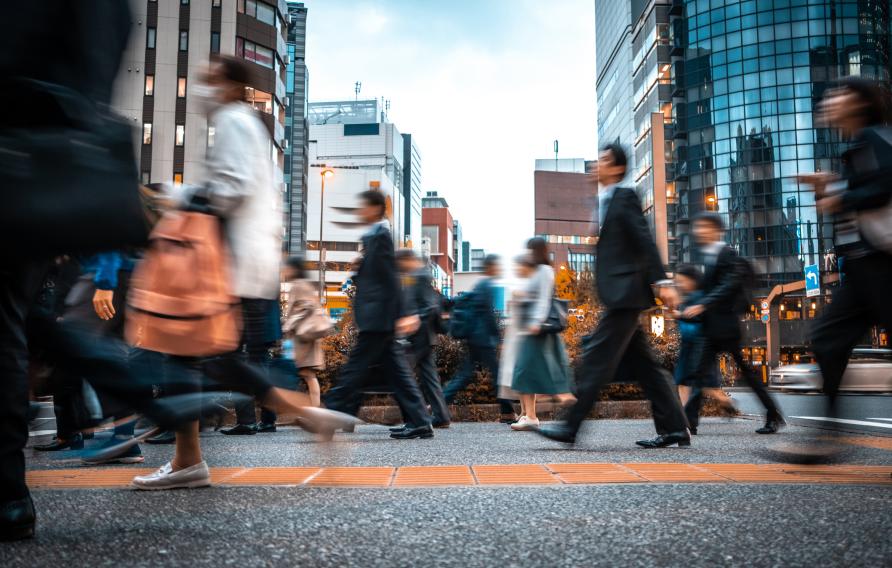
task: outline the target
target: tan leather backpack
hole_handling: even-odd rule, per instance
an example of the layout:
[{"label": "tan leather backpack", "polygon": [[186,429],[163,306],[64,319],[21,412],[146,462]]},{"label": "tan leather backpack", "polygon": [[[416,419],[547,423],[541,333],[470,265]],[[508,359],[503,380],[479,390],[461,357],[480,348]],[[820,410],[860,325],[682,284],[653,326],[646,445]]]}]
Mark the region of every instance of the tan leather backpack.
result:
[{"label": "tan leather backpack", "polygon": [[166,213],[157,224],[150,237],[150,245],[143,259],[134,270],[127,300],[126,339],[135,347],[177,356],[211,356],[233,351],[240,345],[241,317],[238,298],[233,295],[230,274],[230,256],[223,236],[220,220],[212,215],[196,212],[175,211]]}]

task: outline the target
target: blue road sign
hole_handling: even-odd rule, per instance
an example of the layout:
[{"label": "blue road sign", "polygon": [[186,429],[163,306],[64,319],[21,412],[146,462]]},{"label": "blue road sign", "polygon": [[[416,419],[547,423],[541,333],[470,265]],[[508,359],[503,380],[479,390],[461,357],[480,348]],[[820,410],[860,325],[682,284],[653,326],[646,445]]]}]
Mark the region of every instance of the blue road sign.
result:
[{"label": "blue road sign", "polygon": [[804,266],[804,271],[806,291],[806,297],[819,296],[821,292],[820,279],[820,273],[818,264]]}]

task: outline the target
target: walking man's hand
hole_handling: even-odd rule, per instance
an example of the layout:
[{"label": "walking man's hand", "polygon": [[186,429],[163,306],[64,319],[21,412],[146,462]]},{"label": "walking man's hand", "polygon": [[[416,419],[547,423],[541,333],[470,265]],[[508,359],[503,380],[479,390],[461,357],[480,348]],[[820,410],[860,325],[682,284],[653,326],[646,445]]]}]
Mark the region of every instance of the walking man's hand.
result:
[{"label": "walking man's hand", "polygon": [[94,294],[93,301],[94,310],[100,319],[111,320],[116,314],[113,304],[114,290],[99,290],[98,288]]}]

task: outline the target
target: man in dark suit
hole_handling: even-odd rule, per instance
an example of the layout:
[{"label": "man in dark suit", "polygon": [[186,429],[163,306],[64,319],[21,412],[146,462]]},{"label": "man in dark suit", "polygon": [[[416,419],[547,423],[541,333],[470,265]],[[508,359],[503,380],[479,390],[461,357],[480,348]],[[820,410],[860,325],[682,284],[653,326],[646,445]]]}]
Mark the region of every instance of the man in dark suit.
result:
[{"label": "man in dark suit", "polygon": [[[472,324],[467,340],[468,354],[456,374],[447,384],[444,390],[446,401],[451,404],[458,393],[465,388],[474,380],[476,368],[481,367],[489,371],[496,396],[498,398],[498,360],[497,351],[500,341],[499,323],[494,308],[494,294],[493,279],[499,276],[499,258],[495,255],[488,255],[484,260],[485,277],[476,284],[469,297],[471,315],[470,320]],[[511,423],[517,419],[511,401],[497,398],[501,412],[500,422]]]},{"label": "man in dark suit", "polygon": [[[765,425],[755,431],[760,434],[774,434],[785,422],[779,410],[762,383],[742,356],[740,319],[747,309],[749,302],[746,287],[751,272],[745,260],[739,257],[735,250],[721,240],[724,225],[720,214],[712,212],[702,212],[695,218],[692,229],[694,238],[699,247],[704,261],[703,298],[696,304],[685,309],[682,317],[689,318],[703,317],[703,346],[696,376],[704,377],[713,370],[718,353],[727,352],[732,356],[744,380],[757,396],[765,407],[767,412]],[[703,399],[692,399],[691,404],[699,404]]]},{"label": "man in dark suit", "polygon": [[406,315],[399,289],[400,284],[394,256],[394,245],[385,212],[385,197],[380,191],[370,190],[360,194],[360,219],[373,227],[362,237],[363,255],[354,278],[356,289],[353,305],[354,316],[359,335],[347,362],[341,370],[338,385],[329,391],[325,399],[326,407],[356,416],[361,405],[362,387],[372,382],[372,369],[378,366],[394,389],[394,394],[406,420],[406,429],[391,433],[391,437],[399,439],[428,438],[433,437],[430,419],[418,386],[412,376],[404,353],[396,340],[396,336],[408,337],[418,330],[421,322],[417,315]]},{"label": "man in dark suit", "polygon": [[436,319],[440,317],[440,298],[438,292],[433,288],[430,270],[424,261],[410,249],[400,249],[396,254],[398,266],[402,275],[404,299],[407,313],[417,315],[420,320],[419,329],[408,338],[412,363],[423,394],[431,408],[434,428],[449,428],[451,418],[439,379],[434,350],[437,343]]},{"label": "man in dark suit", "polygon": [[595,331],[585,339],[581,365],[577,371],[578,399],[563,425],[541,427],[537,432],[550,439],[572,444],[582,423],[595,405],[601,388],[612,381],[620,365],[639,382],[651,403],[658,436],[654,439],[637,441],[638,445],[649,448],[690,444],[690,436],[681,404],[665,370],[656,361],[639,322],[641,312],[655,305],[652,286],[659,286],[661,300],[673,307],[677,302],[677,296],[666,277],[658,252],[634,190],[616,185],[625,177],[627,161],[625,151],[616,143],[605,147],[600,154],[595,176],[599,184],[599,237],[596,266],[596,279],[598,296],[605,309]]}]

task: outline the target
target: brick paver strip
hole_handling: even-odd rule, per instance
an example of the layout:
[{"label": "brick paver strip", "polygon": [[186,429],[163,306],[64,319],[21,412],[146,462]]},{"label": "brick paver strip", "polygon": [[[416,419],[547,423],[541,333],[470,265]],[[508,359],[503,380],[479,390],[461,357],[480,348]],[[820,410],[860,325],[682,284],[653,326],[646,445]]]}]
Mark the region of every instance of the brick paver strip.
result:
[{"label": "brick paver strip", "polygon": [[[871,448],[892,451],[892,437],[865,437],[847,436],[836,438],[838,441],[854,445]],[[828,440],[834,440],[834,438],[828,438]]]},{"label": "brick paver strip", "polygon": [[[589,484],[631,483],[750,483],[849,484],[892,485],[892,466],[853,465],[805,466],[775,464],[589,463],[571,464],[530,464],[380,467],[259,467],[255,468],[225,467],[210,469],[213,484],[223,486],[256,486],[297,485],[331,487],[391,487]],[[28,485],[35,489],[79,489],[128,488],[134,476],[149,473],[153,469],[128,467],[108,468],[79,467],[70,469],[34,470],[27,472]]]}]

